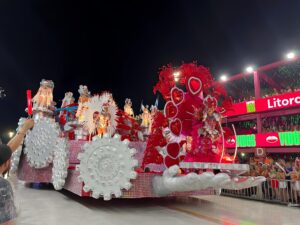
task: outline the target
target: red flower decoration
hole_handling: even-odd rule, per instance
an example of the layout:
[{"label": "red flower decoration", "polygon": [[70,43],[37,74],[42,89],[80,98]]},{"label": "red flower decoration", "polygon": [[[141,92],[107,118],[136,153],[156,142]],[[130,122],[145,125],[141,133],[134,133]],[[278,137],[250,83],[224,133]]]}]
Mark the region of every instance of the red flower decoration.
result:
[{"label": "red flower decoration", "polygon": [[118,117],[117,122],[117,128],[116,132],[121,135],[121,140],[127,139],[131,141],[137,141],[138,139],[138,132],[141,131],[141,127],[140,126],[136,120],[129,116],[124,112],[120,110],[117,113]]}]

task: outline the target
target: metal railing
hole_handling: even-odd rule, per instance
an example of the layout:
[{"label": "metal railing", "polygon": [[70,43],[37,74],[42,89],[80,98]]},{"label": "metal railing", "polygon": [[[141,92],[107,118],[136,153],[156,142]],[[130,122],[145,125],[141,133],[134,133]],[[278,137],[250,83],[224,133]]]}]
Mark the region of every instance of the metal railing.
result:
[{"label": "metal railing", "polygon": [[289,206],[300,206],[300,181],[283,180],[271,179],[267,179],[266,181],[259,185],[255,187],[248,188],[240,190],[232,190],[222,189],[221,195],[235,197],[243,198],[261,201],[288,205]]}]

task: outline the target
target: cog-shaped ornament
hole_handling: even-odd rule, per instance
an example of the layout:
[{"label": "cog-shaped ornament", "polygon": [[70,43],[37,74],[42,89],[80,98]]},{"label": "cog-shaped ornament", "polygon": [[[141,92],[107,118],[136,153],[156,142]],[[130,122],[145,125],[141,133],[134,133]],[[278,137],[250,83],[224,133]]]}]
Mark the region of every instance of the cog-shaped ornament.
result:
[{"label": "cog-shaped ornament", "polygon": [[41,117],[35,121],[35,125],[33,129],[27,133],[25,140],[25,147],[24,152],[26,155],[27,160],[30,166],[36,168],[43,168],[48,166],[53,160],[54,154],[54,150],[56,147],[59,136],[60,129],[57,123],[51,118]]},{"label": "cog-shaped ornament", "polygon": [[[22,141],[22,142],[16,150],[12,153],[11,160],[10,173],[16,173],[18,169],[19,164],[21,155],[22,154],[23,142],[25,141]],[[17,133],[23,125],[26,120],[26,118],[22,117],[19,120],[18,124],[18,128],[16,129]]]},{"label": "cog-shaped ornament", "polygon": [[69,156],[68,147],[67,141],[63,138],[59,138],[56,147],[54,151],[54,155],[52,171],[52,179],[53,185],[56,190],[60,190],[64,187],[66,176],[67,178],[69,163]]},{"label": "cog-shaped ornament", "polygon": [[14,151],[11,157],[11,160],[10,173],[16,173],[18,169],[19,164],[22,151],[22,145],[20,145],[15,152]]},{"label": "cog-shaped ornament", "polygon": [[92,190],[92,198],[98,198],[103,195],[104,200],[110,200],[113,194],[117,198],[121,197],[123,189],[129,190],[132,185],[130,180],[136,178],[137,174],[134,169],[138,164],[137,160],[133,158],[133,157],[137,150],[128,147],[129,142],[128,140],[120,141],[120,135],[116,134],[112,138],[106,133],[103,138],[95,137],[92,142],[87,143],[83,146],[85,152],[77,154],[81,164],[77,166],[77,170],[81,173],[78,177],[79,182],[84,182],[83,190],[87,192]]}]

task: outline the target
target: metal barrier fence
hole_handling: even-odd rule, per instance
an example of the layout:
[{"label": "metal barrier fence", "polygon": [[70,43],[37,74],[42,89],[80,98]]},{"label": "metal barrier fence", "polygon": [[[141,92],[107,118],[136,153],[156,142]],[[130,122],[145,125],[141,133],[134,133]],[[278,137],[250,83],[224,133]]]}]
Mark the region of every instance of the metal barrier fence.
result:
[{"label": "metal barrier fence", "polygon": [[221,194],[225,196],[237,197],[256,200],[275,203],[288,205],[289,206],[300,206],[300,181],[283,180],[271,179],[267,179],[266,181],[259,185],[255,187],[248,188],[240,190],[232,190],[222,189]]}]

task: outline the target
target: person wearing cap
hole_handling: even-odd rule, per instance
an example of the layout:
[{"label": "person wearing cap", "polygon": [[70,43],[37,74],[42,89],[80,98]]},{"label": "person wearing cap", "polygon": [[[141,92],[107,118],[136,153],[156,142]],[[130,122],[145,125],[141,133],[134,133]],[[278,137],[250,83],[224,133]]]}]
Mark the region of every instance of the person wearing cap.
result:
[{"label": "person wearing cap", "polygon": [[12,188],[9,182],[5,179],[3,177],[4,174],[9,171],[10,165],[10,159],[12,154],[21,144],[25,136],[27,131],[33,127],[34,123],[33,119],[27,119],[24,124],[19,130],[15,136],[6,144],[0,144],[0,225],[11,225],[15,224],[14,220],[16,217],[16,211],[13,194]]}]

